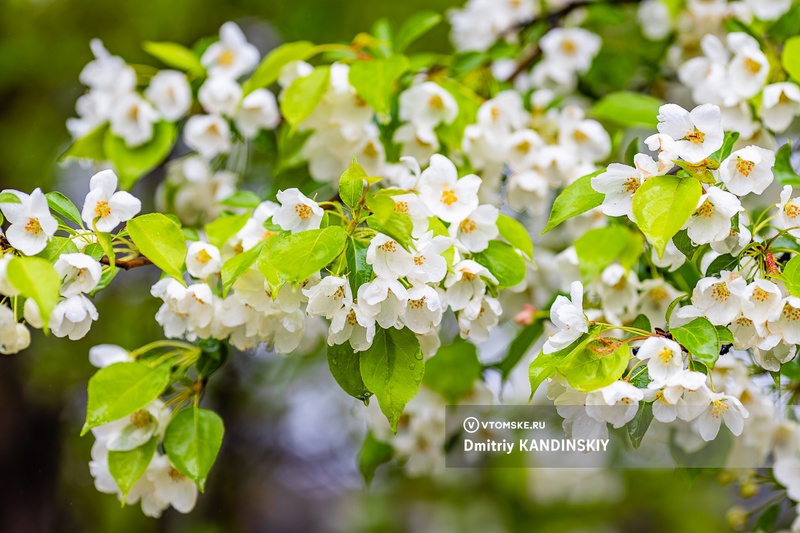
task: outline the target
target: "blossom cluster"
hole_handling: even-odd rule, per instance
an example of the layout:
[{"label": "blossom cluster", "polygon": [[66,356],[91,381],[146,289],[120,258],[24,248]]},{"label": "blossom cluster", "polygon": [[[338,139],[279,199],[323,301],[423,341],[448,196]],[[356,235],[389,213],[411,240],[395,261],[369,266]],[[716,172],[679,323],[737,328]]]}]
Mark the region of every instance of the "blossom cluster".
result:
[{"label": "blossom cluster", "polygon": [[396,238],[366,228],[355,235],[364,235],[365,261],[373,272],[354,290],[349,274],[336,271],[313,275],[297,285],[286,283],[275,289],[255,264],[238,277],[226,297],[219,295],[221,265],[237,254],[244,254],[282,234],[293,234],[319,229],[325,213],[321,205],[294,188],[277,193],[277,202],[262,202],[244,226],[219,248],[205,241],[190,243],[185,263],[192,282],[186,287],[174,278],[162,278],[152,289],[152,294],[165,302],[155,317],[169,338],[211,338],[229,341],[241,350],[269,342],[279,354],[293,352],[303,340],[305,331],[318,332],[318,317],[330,320],[327,337],[329,345],[349,344],[356,353],[370,347],[377,328],[408,328],[417,335],[426,352],[432,354],[438,346],[438,329],[445,309],[456,311],[462,337],[481,342],[497,324],[502,310],[494,295],[499,283],[489,270],[472,257],[488,249],[490,241],[498,239],[498,208],[477,202],[481,179],[474,174],[459,178],[454,164],[442,155],[433,154],[429,167],[420,173],[416,160],[406,159],[418,179],[413,190],[392,190],[393,211],[407,215],[412,223],[410,247],[400,243]]},{"label": "blossom cluster", "polygon": [[[0,210],[10,224],[4,235],[13,250],[5,251],[0,258],[0,295],[15,302],[13,311],[5,306],[0,307],[2,322],[2,334],[0,338],[3,353],[17,353],[30,344],[30,334],[26,326],[18,321],[21,316],[30,327],[41,328],[46,324],[55,336],[76,340],[84,337],[99,316],[90,296],[98,289],[104,276],[108,277],[110,268],[99,263],[104,253],[97,241],[97,232],[108,233],[137,214],[141,208],[141,202],[127,191],[117,191],[117,178],[113,171],[105,170],[92,177],[80,216],[81,228],[72,228],[53,216],[45,194],[38,188],[29,194],[14,190],[3,191],[6,201],[0,203]],[[37,299],[27,298],[17,307],[17,299],[24,288],[15,285],[7,274],[8,265],[15,259],[14,249],[25,257],[45,253],[54,258],[53,267],[59,279],[61,297],[48,317],[41,316]],[[59,230],[70,235],[66,237],[54,236]],[[47,252],[48,247],[53,248],[54,252]],[[87,254],[90,244],[93,250]]]}]

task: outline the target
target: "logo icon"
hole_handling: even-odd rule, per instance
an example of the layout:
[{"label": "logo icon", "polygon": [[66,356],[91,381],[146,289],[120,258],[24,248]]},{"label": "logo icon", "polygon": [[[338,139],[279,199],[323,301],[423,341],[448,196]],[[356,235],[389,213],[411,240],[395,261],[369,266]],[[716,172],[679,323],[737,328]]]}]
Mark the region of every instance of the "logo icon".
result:
[{"label": "logo icon", "polygon": [[469,417],[464,420],[463,425],[464,430],[468,433],[473,433],[477,432],[480,427],[480,424],[478,419],[474,417]]}]

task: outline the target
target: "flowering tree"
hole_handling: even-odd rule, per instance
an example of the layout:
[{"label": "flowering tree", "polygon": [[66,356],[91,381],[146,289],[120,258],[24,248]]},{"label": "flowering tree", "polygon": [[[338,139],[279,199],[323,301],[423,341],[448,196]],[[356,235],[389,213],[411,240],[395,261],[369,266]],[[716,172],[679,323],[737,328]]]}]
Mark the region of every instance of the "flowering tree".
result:
[{"label": "flowering tree", "polygon": [[[779,399],[796,396],[800,335],[800,204],[789,136],[800,107],[800,7],[787,0],[745,1],[554,2],[473,0],[449,15],[455,54],[407,54],[408,46],[440,23],[440,15],[421,12],[396,29],[383,20],[348,44],[285,43],[262,57],[236,24],[225,23],[216,37],[189,48],[176,43],[148,42],[143,47],[168,69],[129,65],[93,40],[94,58],[79,76],[87,89],[67,126],[74,139],[63,158],[89,160],[97,167],[80,208],[60,192],[4,190],[0,196],[5,225],[0,262],[0,352],[11,355],[28,347],[31,327],[72,341],[84,337],[98,316],[91,298],[133,267],[158,268],[163,274],[150,293],[164,302],[155,317],[167,338],[133,349],[101,344],[88,354],[98,371],[89,382],[84,432],[95,435],[90,466],[97,488],[156,517],[168,507],[191,511],[224,439],[224,422],[201,402],[205,388],[233,351],[265,345],[279,354],[311,353],[324,338],[331,373],[344,392],[370,405],[361,466],[368,479],[378,465],[397,456],[410,474],[428,473],[444,466],[443,404],[553,401],[573,438],[599,437],[624,427],[634,448],[659,424],[676,433],[681,454],[691,454],[728,429],[740,450],[775,464],[769,476],[749,479],[784,488],[789,500],[800,501],[800,441],[795,412]],[[162,163],[168,167],[151,214],[127,189]],[[475,348],[497,334],[501,320],[516,324],[517,334],[500,359],[488,360]]]}]

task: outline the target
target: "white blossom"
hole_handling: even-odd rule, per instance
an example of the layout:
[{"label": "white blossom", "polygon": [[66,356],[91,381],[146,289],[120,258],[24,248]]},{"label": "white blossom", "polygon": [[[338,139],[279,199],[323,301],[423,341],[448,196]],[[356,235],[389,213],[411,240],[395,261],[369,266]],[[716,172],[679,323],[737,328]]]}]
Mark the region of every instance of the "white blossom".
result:
[{"label": "white blossom", "polygon": [[102,273],[102,268],[100,263],[92,257],[81,253],[65,253],[60,255],[54,265],[56,271],[62,280],[62,284],[60,290],[62,296],[68,297],[83,293],[89,293],[96,287],[100,280]]},{"label": "white blossom", "polygon": [[658,121],[658,132],[671,136],[675,141],[673,148],[676,154],[691,163],[699,163],[711,155],[722,146],[724,137],[721,122],[721,115],[719,107],[709,104],[704,104],[697,107],[690,112],[675,104],[664,104],[659,110]]},{"label": "white blossom", "polygon": [[122,222],[126,222],[135,216],[141,209],[141,202],[131,194],[125,191],[116,191],[118,183],[116,174],[111,170],[104,170],[91,177],[90,184],[90,190],[85,198],[82,213],[82,220],[91,227],[94,223],[98,231],[105,232],[110,232]]},{"label": "white blossom", "polygon": [[293,188],[278,192],[277,198],[281,205],[274,213],[272,217],[273,222],[285,230],[295,233],[319,228],[324,212],[322,208],[315,202],[307,197],[296,188]]},{"label": "white blossom", "polygon": [[260,55],[256,47],[247,42],[246,38],[240,28],[234,22],[227,22],[220,28],[220,40],[210,45],[202,55],[201,61],[208,71],[209,76],[224,76],[236,79],[252,70],[258,63]]},{"label": "white blossom", "polygon": [[20,203],[0,203],[0,210],[11,225],[7,229],[5,235],[12,247],[27,255],[34,255],[42,251],[58,228],[58,222],[51,214],[44,194],[38,187],[30,195],[17,191],[2,191],[14,193],[19,199]]},{"label": "white blossom", "polygon": [[554,325],[558,328],[557,332],[548,338],[544,345],[543,350],[545,354],[553,353],[567,347],[584,334],[588,332],[588,321],[583,311],[583,285],[578,281],[571,283],[570,292],[570,298],[561,295],[557,297],[550,309],[550,318]]}]

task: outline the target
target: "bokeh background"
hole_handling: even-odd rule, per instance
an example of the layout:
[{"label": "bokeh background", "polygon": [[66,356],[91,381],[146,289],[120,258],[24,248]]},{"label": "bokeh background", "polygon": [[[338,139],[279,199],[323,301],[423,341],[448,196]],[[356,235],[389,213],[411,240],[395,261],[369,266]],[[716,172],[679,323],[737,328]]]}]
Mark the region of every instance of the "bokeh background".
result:
[{"label": "bokeh background", "polygon": [[[688,532],[728,531],[724,515],[736,498],[714,478],[698,478],[670,472],[543,472],[519,470],[448,471],[436,479],[407,479],[398,465],[383,466],[370,487],[365,487],[355,461],[365,426],[357,404],[338,389],[328,373],[323,353],[283,358],[267,353],[234,354],[231,363],[215,377],[206,401],[224,417],[227,431],[222,453],[193,514],[183,516],[170,509],[160,521],[144,517],[137,506],[121,509],[115,497],[96,492],[88,468],[92,437],[78,438],[83,419],[87,381],[93,371],[87,356],[90,345],[113,342],[131,349],[161,337],[154,317],[158,303],[147,295],[157,273],[143,269],[124,273],[96,299],[101,319],[80,343],[35,336],[31,348],[20,354],[0,357],[0,532],[218,532],[393,531]],[[307,38],[317,43],[346,41],[383,16],[398,24],[421,8],[443,12],[459,3],[443,0],[368,1],[364,0],[116,0],[112,3],[87,0],[1,0],[0,5],[0,188],[58,188],[80,202],[88,187],[88,169],[62,168],[55,162],[70,140],[64,124],[83,89],[78,82],[79,71],[91,58],[88,41],[99,36],[110,50],[132,62],[156,64],[139,47],[144,40],[190,43],[216,32],[224,21],[236,20],[263,53],[281,42]],[[413,46],[442,52],[449,50],[447,25],[443,24]],[[136,193],[150,203],[159,172],[138,184]]]}]

